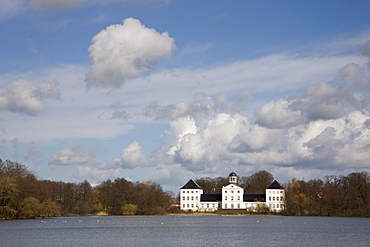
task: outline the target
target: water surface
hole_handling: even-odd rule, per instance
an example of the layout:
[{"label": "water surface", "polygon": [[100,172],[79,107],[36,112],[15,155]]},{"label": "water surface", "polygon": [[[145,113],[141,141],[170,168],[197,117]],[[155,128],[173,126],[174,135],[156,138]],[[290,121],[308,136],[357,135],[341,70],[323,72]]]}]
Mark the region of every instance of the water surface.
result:
[{"label": "water surface", "polygon": [[102,216],[80,217],[62,217],[47,219],[4,221],[0,221],[0,246],[6,246],[370,246],[370,218],[304,217],[266,216],[219,216],[215,215],[189,216],[173,215],[175,216]]}]

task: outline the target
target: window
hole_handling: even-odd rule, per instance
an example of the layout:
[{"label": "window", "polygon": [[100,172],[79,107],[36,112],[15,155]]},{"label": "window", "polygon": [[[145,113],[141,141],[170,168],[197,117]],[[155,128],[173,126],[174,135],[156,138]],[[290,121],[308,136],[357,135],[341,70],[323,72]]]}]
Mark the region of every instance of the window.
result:
[{"label": "window", "polygon": [[207,208],[209,208],[209,204],[207,204]]},{"label": "window", "polygon": [[191,193],[194,193],[194,191],[191,191]]},{"label": "window", "polygon": [[235,197],[231,196],[231,200],[233,200],[233,198]]},{"label": "window", "polygon": [[237,206],[238,210],[240,208],[240,204],[238,202]]},{"label": "window", "polygon": [[189,204],[187,204],[187,208],[189,208]]},{"label": "window", "polygon": [[234,208],[234,204],[232,202],[231,204],[231,208]]},{"label": "window", "polygon": [[231,193],[234,193],[233,189],[232,191],[231,189]]},{"label": "window", "polygon": [[186,192],[189,193],[189,191]]},{"label": "window", "polygon": [[279,208],[279,204],[278,205],[277,203],[276,208]]},{"label": "window", "polygon": [[280,201],[283,201],[283,197],[280,197]]},{"label": "window", "polygon": [[237,198],[238,202],[240,200],[240,196],[238,196]]},{"label": "window", "polygon": [[185,204],[183,204],[183,208],[185,208]]},{"label": "window", "polygon": [[269,201],[271,201],[271,195],[269,198]]},{"label": "window", "polygon": [[198,196],[196,196],[195,199],[198,200]]},{"label": "window", "polygon": [[192,209],[194,206],[194,204],[191,204]]},{"label": "window", "polygon": [[191,200],[194,200],[194,197],[192,195]]},{"label": "window", "polygon": [[273,197],[273,201],[275,201],[275,197]]},{"label": "window", "polygon": [[195,192],[198,193],[198,191]]},{"label": "window", "polygon": [[227,204],[225,202],[225,210],[227,208]]},{"label": "window", "polygon": [[282,194],[283,192],[281,189],[280,193]]},{"label": "window", "polygon": [[227,196],[225,196],[225,200],[227,201]]},{"label": "window", "polygon": [[225,190],[225,193],[227,193],[227,190]]},{"label": "window", "polygon": [[237,192],[238,193],[240,193],[239,189]]},{"label": "window", "polygon": [[187,200],[189,200],[189,196],[187,196]]},{"label": "window", "polygon": [[183,196],[183,200],[185,200],[185,196]]}]

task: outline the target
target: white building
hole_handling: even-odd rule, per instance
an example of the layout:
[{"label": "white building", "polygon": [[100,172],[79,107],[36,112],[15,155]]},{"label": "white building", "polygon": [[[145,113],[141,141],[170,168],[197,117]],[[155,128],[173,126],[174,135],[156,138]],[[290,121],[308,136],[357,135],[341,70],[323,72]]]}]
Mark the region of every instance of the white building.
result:
[{"label": "white building", "polygon": [[204,194],[202,188],[195,182],[191,179],[182,187],[180,189],[180,209],[187,211],[196,211],[207,212],[215,211],[219,209],[242,209],[252,211],[256,211],[260,208],[267,207],[271,211],[279,212],[284,209],[285,191],[275,179],[272,184],[266,188],[266,194],[245,194],[244,189],[238,185],[238,176],[233,172],[229,174],[229,184],[222,187],[222,194]]}]

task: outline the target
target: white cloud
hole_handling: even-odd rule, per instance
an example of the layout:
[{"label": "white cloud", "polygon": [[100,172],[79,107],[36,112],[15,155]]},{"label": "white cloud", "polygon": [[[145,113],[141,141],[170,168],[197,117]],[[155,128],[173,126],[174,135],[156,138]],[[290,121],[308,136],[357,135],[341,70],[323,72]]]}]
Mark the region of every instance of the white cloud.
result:
[{"label": "white cloud", "polygon": [[150,72],[158,62],[160,60],[170,56],[175,47],[174,39],[170,37],[167,32],[160,34],[156,30],[145,27],[139,20],[132,18],[128,18],[123,21],[123,25],[112,25],[103,30],[93,37],[92,42],[88,50],[90,54],[90,59],[92,63],[86,74],[87,88],[95,87],[106,88],[118,88],[123,85],[126,79]]},{"label": "white cloud", "polygon": [[147,160],[145,156],[142,152],[142,148],[137,141],[134,141],[127,147],[122,150],[121,157],[121,164],[122,168],[129,168],[131,169],[136,167],[143,166],[147,164]]},{"label": "white cloud", "polygon": [[[302,124],[283,129],[270,129],[249,124],[247,118],[239,115],[219,114],[209,121],[205,128],[179,135],[174,134],[182,131],[172,131],[177,128],[185,132],[186,128],[176,125],[177,122],[172,122],[171,130],[166,133],[165,140],[173,144],[157,151],[158,160],[171,164],[180,164],[189,171],[210,171],[221,169],[226,165],[233,170],[240,166],[253,166],[257,168],[263,166],[294,166],[298,169],[306,169],[322,167],[326,168],[331,167],[342,170],[350,166],[356,169],[361,169],[367,166],[367,161],[370,157],[370,130],[367,126],[370,121],[370,116],[357,111],[338,119],[312,121],[307,125]],[[168,159],[162,159],[165,155]]]},{"label": "white cloud", "polygon": [[30,82],[26,80],[21,79],[14,81],[5,88],[0,89],[0,109],[3,110],[34,116],[35,116],[46,109],[46,107],[42,100],[47,99],[58,99],[60,95],[57,82],[47,83],[46,82],[40,83],[36,86]]},{"label": "white cloud", "polygon": [[285,99],[281,99],[275,102],[273,101],[263,105],[257,109],[256,113],[257,121],[260,125],[272,128],[283,128],[297,125],[301,120],[301,111],[296,111],[289,109],[289,102]]},{"label": "white cloud", "polygon": [[82,179],[87,179],[92,183],[99,183],[105,180],[119,177],[120,175],[120,170],[118,169],[100,170],[102,169],[87,167],[78,167],[78,168],[77,172],[73,175],[75,178]]},{"label": "white cloud", "polygon": [[93,159],[95,156],[95,150],[90,150],[86,152],[84,151],[82,146],[78,144],[73,145],[65,147],[65,148],[61,150],[56,154],[51,157],[49,161],[49,165],[66,165],[85,164],[96,164],[96,163]]}]

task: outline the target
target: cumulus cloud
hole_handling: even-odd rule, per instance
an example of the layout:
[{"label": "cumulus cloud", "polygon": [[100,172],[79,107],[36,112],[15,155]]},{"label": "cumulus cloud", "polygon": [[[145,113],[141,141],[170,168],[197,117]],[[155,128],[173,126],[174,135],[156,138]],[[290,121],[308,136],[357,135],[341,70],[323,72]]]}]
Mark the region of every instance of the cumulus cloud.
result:
[{"label": "cumulus cloud", "polygon": [[[349,64],[340,70],[336,82],[322,82],[312,86],[308,86],[303,93],[290,95],[284,98],[266,103],[255,111],[255,119],[251,119],[240,113],[236,113],[231,110],[233,104],[226,98],[222,96],[221,104],[209,104],[213,97],[195,96],[192,103],[180,103],[161,107],[158,103],[151,105],[147,110],[148,115],[170,118],[169,129],[164,132],[162,139],[164,145],[154,153],[155,161],[161,164],[161,171],[168,174],[172,166],[181,168],[187,171],[197,173],[205,172],[209,174],[225,169],[232,170],[245,170],[254,167],[254,171],[267,168],[274,169],[279,168],[293,172],[287,168],[292,167],[296,170],[345,170],[350,168],[354,171],[366,168],[370,157],[370,125],[369,78],[364,68],[356,64]],[[151,175],[159,176],[157,171]],[[195,108],[200,106],[207,106],[204,108]],[[246,99],[250,98],[246,93]]]},{"label": "cumulus cloud", "polygon": [[145,165],[147,164],[147,161],[145,156],[142,152],[142,148],[137,141],[134,141],[127,147],[122,150],[121,156],[121,160],[122,168],[133,168]]},{"label": "cumulus cloud", "polygon": [[86,167],[78,167],[77,172],[73,175],[75,178],[82,179],[87,179],[93,183],[99,183],[108,179],[115,178],[120,176],[120,170],[118,169],[106,169],[104,170],[96,168]]},{"label": "cumulus cloud", "polygon": [[184,102],[179,102],[175,104],[169,104],[165,106],[161,106],[158,101],[154,101],[150,104],[145,107],[143,113],[144,116],[158,120],[173,120],[184,117],[189,116],[208,116],[217,113],[221,113],[227,111],[237,111],[237,112],[245,110],[244,105],[246,100],[251,98],[251,95],[249,91],[241,93],[239,98],[235,104],[231,104],[228,100],[228,96],[225,94],[217,94],[214,96],[209,96],[204,93],[195,93],[193,96],[192,102],[188,103]]},{"label": "cumulus cloud", "polygon": [[292,103],[285,99],[281,99],[277,101],[272,101],[268,103],[261,106],[256,112],[257,121],[261,126],[265,126],[277,128],[283,128],[293,126],[297,124],[301,121],[301,112],[292,110],[289,106]]},{"label": "cumulus cloud", "polygon": [[148,28],[141,24],[139,20],[132,18],[128,18],[123,21],[123,24],[112,25],[103,30],[93,37],[92,42],[88,50],[90,54],[90,59],[92,64],[86,73],[86,82],[88,88],[94,87],[103,88],[120,88],[124,83],[126,78],[135,77],[150,72],[155,66],[159,60],[169,57],[175,48],[174,38],[169,37],[168,32],[160,33],[153,29]]},{"label": "cumulus cloud", "polygon": [[90,150],[86,152],[83,149],[82,145],[78,144],[73,145],[65,147],[65,148],[61,150],[56,154],[51,157],[49,161],[49,165],[66,165],[85,164],[96,164],[96,163],[93,159],[95,156],[95,150]]},{"label": "cumulus cloud", "polygon": [[365,71],[355,64],[349,64],[340,70],[337,78],[339,83],[343,83],[343,85],[339,84],[329,85],[331,84],[323,82],[316,85],[307,87],[305,93],[292,95],[280,100],[270,102],[261,106],[255,113],[257,119],[257,123],[268,128],[281,128],[290,127],[299,124],[308,123],[315,120],[323,120],[338,119],[344,116],[345,114],[357,109],[369,107],[369,99],[370,79],[366,76]]},{"label": "cumulus cloud", "polygon": [[294,166],[302,169],[323,167],[327,168],[330,166],[341,169],[351,166],[355,168],[361,168],[366,167],[367,161],[370,157],[370,131],[367,126],[370,116],[357,111],[344,116],[339,119],[311,121],[308,125],[300,124],[289,128],[279,129],[272,129],[249,123],[248,118],[238,115],[219,114],[209,121],[205,128],[196,128],[196,123],[192,123],[195,129],[191,130],[180,122],[172,122],[170,130],[166,132],[166,140],[172,144],[157,150],[156,154],[162,162],[168,162],[168,164],[180,164],[189,171],[212,171],[226,167],[236,168],[240,166],[250,166],[261,167],[269,165],[286,166]]},{"label": "cumulus cloud", "polygon": [[111,170],[132,169],[139,167],[146,166],[148,165],[148,161],[145,155],[142,151],[142,147],[140,145],[137,141],[135,141],[125,148],[122,149],[121,153],[121,157],[113,160],[104,164],[101,164],[93,169],[96,173],[100,171],[102,172]]},{"label": "cumulus cloud", "polygon": [[42,100],[47,99],[58,99],[60,95],[57,82],[48,83],[44,82],[39,84],[35,86],[30,82],[26,80],[20,79],[13,82],[4,88],[0,88],[0,110],[4,110],[28,115],[35,116],[46,109],[46,107]]}]

